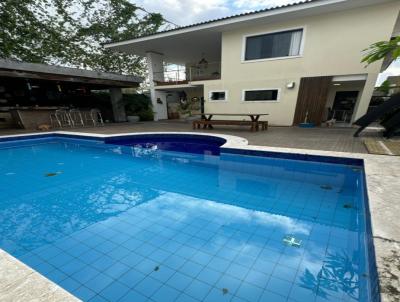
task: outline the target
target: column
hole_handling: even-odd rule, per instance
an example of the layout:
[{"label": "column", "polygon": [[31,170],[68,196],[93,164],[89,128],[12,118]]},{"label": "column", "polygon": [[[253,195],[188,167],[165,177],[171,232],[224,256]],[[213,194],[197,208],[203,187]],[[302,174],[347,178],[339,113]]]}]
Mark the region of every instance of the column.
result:
[{"label": "column", "polygon": [[121,88],[110,88],[109,90],[110,94],[110,98],[112,106],[113,114],[115,123],[116,122],[126,122],[126,118],[125,105],[123,102],[122,97],[122,93]]},{"label": "column", "polygon": [[351,123],[352,122],[353,122],[362,116],[367,112],[373,93],[376,82],[378,77],[378,73],[369,73],[365,82],[364,88],[363,88],[361,96],[358,103],[355,108],[354,112]]},{"label": "column", "polygon": [[148,70],[150,91],[151,99],[153,106],[153,111],[155,112],[154,119],[156,121],[160,119],[166,119],[167,117],[166,103],[163,99],[161,104],[157,102],[157,98],[160,96],[156,93],[154,81],[164,81],[164,72],[163,59],[163,55],[158,53],[152,52],[147,52],[147,64]]}]

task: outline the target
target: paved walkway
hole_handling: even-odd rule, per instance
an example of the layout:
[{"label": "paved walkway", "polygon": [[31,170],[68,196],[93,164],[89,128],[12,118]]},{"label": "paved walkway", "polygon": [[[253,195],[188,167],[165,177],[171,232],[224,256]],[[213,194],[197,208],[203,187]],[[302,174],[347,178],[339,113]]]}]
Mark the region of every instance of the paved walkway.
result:
[{"label": "paved walkway", "polygon": [[[305,149],[345,152],[362,153],[368,153],[361,138],[355,138],[352,136],[355,130],[351,128],[320,128],[306,129],[295,127],[270,127],[268,131],[250,132],[247,127],[223,126],[217,126],[211,130],[194,130],[195,132],[214,133],[219,133],[239,136],[247,139],[251,145]],[[128,123],[110,124],[103,127],[97,127],[73,129],[67,128],[61,130],[83,132],[113,134],[118,133],[137,132],[186,131],[193,131],[190,123],[165,121],[158,122],[144,122],[132,124]],[[1,129],[0,135],[23,133],[33,131],[19,130]]]}]

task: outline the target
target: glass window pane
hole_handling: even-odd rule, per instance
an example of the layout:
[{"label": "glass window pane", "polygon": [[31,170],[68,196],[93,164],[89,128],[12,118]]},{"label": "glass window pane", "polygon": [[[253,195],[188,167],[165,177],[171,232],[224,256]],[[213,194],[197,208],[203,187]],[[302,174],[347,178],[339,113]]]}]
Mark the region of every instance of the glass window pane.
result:
[{"label": "glass window pane", "polygon": [[219,92],[211,92],[211,98],[209,99],[214,100],[225,100],[225,92],[223,91]]},{"label": "glass window pane", "polygon": [[248,37],[246,39],[245,60],[252,60],[269,58],[290,56],[294,56],[299,55],[302,36],[302,30],[295,30],[293,31],[288,31],[270,34]]},{"label": "glass window pane", "polygon": [[278,90],[276,89],[272,89],[270,90],[255,90],[245,91],[245,95],[244,100],[247,101],[270,101],[277,100],[278,96]]}]

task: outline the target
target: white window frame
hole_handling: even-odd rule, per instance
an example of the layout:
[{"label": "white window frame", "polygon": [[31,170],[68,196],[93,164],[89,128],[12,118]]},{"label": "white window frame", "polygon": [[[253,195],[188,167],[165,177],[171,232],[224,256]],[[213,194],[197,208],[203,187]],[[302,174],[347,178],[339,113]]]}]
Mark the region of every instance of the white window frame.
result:
[{"label": "white window frame", "polygon": [[[224,90],[223,89],[219,90],[210,90],[209,93],[209,99],[208,97],[209,102],[213,102],[217,103],[224,102],[228,102],[228,90]],[[216,92],[220,93],[221,92],[225,93],[225,99],[223,100],[213,100],[211,99],[212,93],[215,93]]]},{"label": "white window frame", "polygon": [[[242,103],[279,103],[280,101],[281,93],[281,89],[279,88],[267,88],[263,87],[265,88],[243,89],[242,92],[242,100],[241,98]],[[277,99],[275,100],[250,100],[246,101],[245,98],[245,93],[248,91],[258,91],[260,90],[277,90]]]},{"label": "white window frame", "polygon": [[[299,58],[303,57],[306,34],[306,26],[301,26],[297,27],[289,28],[284,28],[277,30],[265,32],[261,32],[243,35],[242,40],[242,45],[241,62],[244,63],[250,63],[268,61],[291,59]],[[256,36],[265,35],[283,32],[288,31],[294,31],[296,30],[302,30],[302,37],[300,45],[299,55],[292,56],[288,56],[269,58],[257,59],[251,60],[247,60],[245,59],[246,51],[246,46],[247,38]]]}]

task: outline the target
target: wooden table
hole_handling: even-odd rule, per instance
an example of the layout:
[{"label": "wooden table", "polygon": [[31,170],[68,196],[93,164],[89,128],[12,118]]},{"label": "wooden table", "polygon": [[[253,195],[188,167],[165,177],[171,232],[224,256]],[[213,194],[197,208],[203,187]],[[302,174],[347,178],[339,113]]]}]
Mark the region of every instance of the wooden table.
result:
[{"label": "wooden table", "polygon": [[[244,117],[250,117],[251,126],[251,130],[253,131],[257,131],[258,129],[258,122],[260,117],[270,115],[266,113],[203,113],[201,114],[197,114],[195,115],[201,116],[202,120],[209,121],[211,121],[214,116],[223,116]],[[203,128],[208,128],[212,129],[213,127],[210,122],[210,124],[204,124]],[[226,121],[228,125],[228,123],[230,121]]]}]

